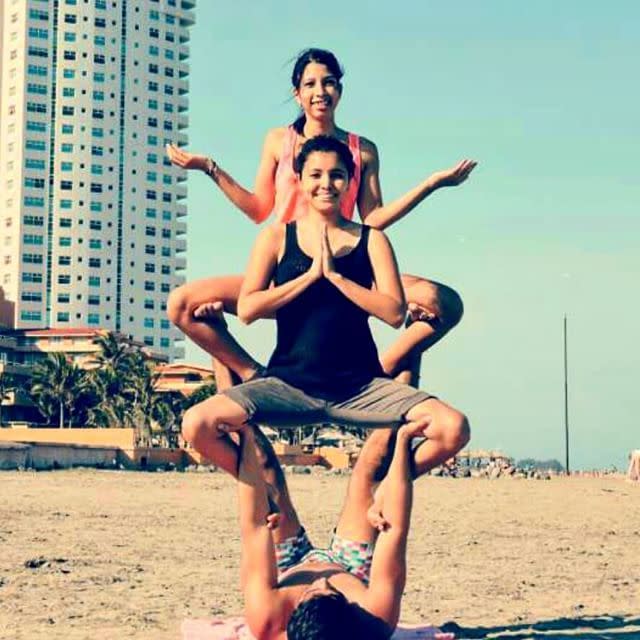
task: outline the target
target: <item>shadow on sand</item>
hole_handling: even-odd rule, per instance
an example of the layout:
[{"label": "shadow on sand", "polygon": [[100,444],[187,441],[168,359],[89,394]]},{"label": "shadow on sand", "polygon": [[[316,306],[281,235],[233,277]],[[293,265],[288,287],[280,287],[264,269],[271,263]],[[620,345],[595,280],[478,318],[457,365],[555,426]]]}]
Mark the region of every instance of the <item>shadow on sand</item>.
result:
[{"label": "shadow on sand", "polygon": [[640,617],[602,615],[596,616],[565,617],[531,623],[521,623],[510,625],[490,627],[462,627],[454,623],[446,623],[441,630],[455,633],[457,640],[487,639],[520,640],[640,640]]}]

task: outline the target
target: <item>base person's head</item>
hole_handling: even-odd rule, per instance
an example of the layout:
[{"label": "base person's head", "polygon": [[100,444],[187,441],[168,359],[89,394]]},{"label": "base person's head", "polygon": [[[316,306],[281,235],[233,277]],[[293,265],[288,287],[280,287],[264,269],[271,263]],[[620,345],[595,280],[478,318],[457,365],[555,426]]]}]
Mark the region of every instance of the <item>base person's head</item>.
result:
[{"label": "base person's head", "polygon": [[342,198],[347,190],[349,182],[354,172],[354,163],[351,152],[347,146],[335,138],[322,135],[309,139],[302,147],[294,163],[294,168],[300,179],[300,189],[308,201],[311,207],[319,211],[338,211]]},{"label": "base person's head", "polygon": [[342,593],[338,590],[325,578],[320,578],[310,585],[308,589],[304,592],[287,625],[287,640],[355,640],[361,638],[372,640],[387,639],[389,629],[383,622],[365,611],[355,603],[350,603]]},{"label": "base person's head", "polygon": [[354,639],[353,626],[353,615],[348,602],[342,594],[336,592],[335,594],[317,595],[300,603],[293,612],[287,626],[287,640],[327,640]]}]

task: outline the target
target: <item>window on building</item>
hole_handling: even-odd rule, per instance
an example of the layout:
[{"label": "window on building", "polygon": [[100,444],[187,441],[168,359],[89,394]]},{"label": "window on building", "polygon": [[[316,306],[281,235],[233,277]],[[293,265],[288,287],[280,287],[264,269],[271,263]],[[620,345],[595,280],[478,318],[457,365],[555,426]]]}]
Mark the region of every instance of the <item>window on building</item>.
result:
[{"label": "window on building", "polygon": [[22,282],[42,283],[43,279],[43,273],[30,272],[22,271]]},{"label": "window on building", "polygon": [[22,259],[25,264],[43,264],[43,255],[41,254],[27,253],[23,253]]},{"label": "window on building", "polygon": [[43,226],[44,222],[44,216],[24,215],[23,218],[23,223],[28,226]]},{"label": "window on building", "polygon": [[42,314],[40,311],[22,310],[20,316],[22,321],[42,322]]}]

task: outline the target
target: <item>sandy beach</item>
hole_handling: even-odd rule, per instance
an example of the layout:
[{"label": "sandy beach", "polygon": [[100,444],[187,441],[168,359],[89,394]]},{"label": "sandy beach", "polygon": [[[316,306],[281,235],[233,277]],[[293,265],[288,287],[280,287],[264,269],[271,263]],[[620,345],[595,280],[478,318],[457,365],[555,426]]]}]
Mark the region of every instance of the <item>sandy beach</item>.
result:
[{"label": "sandy beach", "polygon": [[[76,470],[51,472],[3,472],[0,477],[0,638],[10,640],[129,638],[178,639],[181,620],[241,612],[238,582],[239,547],[234,483],[221,473],[147,473]],[[402,619],[442,625],[452,621],[461,627],[460,637],[561,638],[640,638],[640,486],[611,478],[559,478],[548,481],[427,478],[417,483],[410,548],[410,565]],[[290,487],[304,523],[316,544],[325,543],[339,511],[348,478],[321,473],[289,476]]]}]

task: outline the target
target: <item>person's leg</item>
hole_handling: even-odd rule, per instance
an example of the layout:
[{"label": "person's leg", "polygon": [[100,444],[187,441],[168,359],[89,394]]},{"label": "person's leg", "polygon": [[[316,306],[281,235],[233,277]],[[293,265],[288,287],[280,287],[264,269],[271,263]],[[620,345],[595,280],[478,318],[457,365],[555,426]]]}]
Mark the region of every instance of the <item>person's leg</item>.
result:
[{"label": "person's leg", "polygon": [[233,371],[243,380],[253,377],[260,366],[241,346],[229,332],[223,316],[223,311],[236,314],[237,301],[242,281],[242,276],[224,276],[203,279],[185,284],[173,290],[169,295],[167,302],[167,314],[170,320],[198,345]]},{"label": "person's leg", "polygon": [[441,339],[454,327],[458,324],[463,314],[463,304],[459,295],[448,286],[416,276],[403,274],[402,282],[409,310],[407,326],[396,341],[381,357],[381,363],[385,372],[403,383],[418,387],[420,363],[422,354]]},{"label": "person's leg", "polygon": [[431,421],[425,432],[426,438],[413,450],[412,459],[412,476],[416,478],[456,455],[470,440],[470,428],[467,418],[460,412],[438,399],[431,398],[413,407],[406,415],[407,421],[415,421],[427,418]]},{"label": "person's leg", "polygon": [[[243,425],[247,418],[247,413],[240,405],[224,395],[216,395],[191,408],[184,414],[182,428],[183,436],[199,453],[234,477],[238,478],[239,450],[237,435],[233,433],[229,434],[219,428],[222,424]],[[278,525],[273,531],[274,542],[278,543],[297,534],[301,527],[297,514],[291,500],[284,474],[272,445],[260,430],[256,427],[257,456],[263,470],[263,476],[268,486],[269,495],[279,514]]]}]

